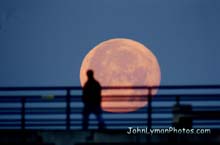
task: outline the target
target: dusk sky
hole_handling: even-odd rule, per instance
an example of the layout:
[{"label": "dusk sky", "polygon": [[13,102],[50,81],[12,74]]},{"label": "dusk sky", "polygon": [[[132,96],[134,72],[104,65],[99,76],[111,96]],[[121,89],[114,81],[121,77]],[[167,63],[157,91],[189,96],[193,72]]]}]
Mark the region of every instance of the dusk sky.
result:
[{"label": "dusk sky", "polygon": [[113,38],[128,38],[140,42],[146,46],[154,53],[157,58],[161,68],[161,85],[207,84],[220,84],[219,76],[220,72],[219,62],[220,62],[220,0],[116,0],[49,0],[0,0],[0,86],[80,86],[79,76],[80,66],[85,55],[94,47],[101,42]]}]

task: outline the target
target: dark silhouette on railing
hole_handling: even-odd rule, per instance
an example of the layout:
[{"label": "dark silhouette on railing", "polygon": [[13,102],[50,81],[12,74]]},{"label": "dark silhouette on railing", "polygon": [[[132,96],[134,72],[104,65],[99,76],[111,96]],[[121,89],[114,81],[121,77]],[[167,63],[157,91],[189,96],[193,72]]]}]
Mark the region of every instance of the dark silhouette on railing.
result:
[{"label": "dark silhouette on railing", "polygon": [[[0,118],[0,127],[7,128],[7,127],[12,129],[16,127],[22,129],[27,129],[31,127],[35,127],[42,126],[48,127],[53,126],[61,126],[68,130],[76,128],[81,129],[82,118],[78,117],[74,117],[78,114],[81,114],[82,110],[82,107],[71,104],[77,102],[82,102],[81,95],[71,94],[73,90],[74,91],[80,91],[83,89],[80,87],[0,87],[0,92],[3,94],[3,92],[16,92],[23,91],[27,92],[34,91],[65,91],[65,95],[57,95],[52,99],[42,99],[42,96],[26,95],[18,96],[20,95],[12,96],[14,95],[0,95],[0,103],[17,103],[18,107],[8,107],[4,110],[4,106],[0,106],[0,115],[22,115],[18,118],[11,119],[6,116],[5,118]],[[169,126],[172,124],[172,120],[168,117],[163,117],[162,118],[163,114],[172,113],[172,106],[173,106],[176,101],[175,97],[179,96],[178,101],[180,103],[186,101],[189,105],[193,100],[194,102],[204,100],[207,102],[209,101],[220,102],[220,93],[204,94],[164,94],[160,94],[156,96],[152,97],[151,91],[155,89],[164,90],[191,90],[195,89],[202,90],[206,90],[215,89],[220,91],[220,85],[192,85],[188,86],[155,86],[151,87],[143,86],[108,87],[106,86],[102,87],[102,89],[143,89],[148,90],[149,94],[145,94],[148,99],[148,105],[136,112],[127,113],[132,116],[129,118],[120,118],[121,113],[116,118],[111,117],[105,118],[106,124],[107,129],[109,124],[113,127],[122,126],[121,128],[128,129],[124,126],[137,125],[146,125],[150,128],[157,126]],[[220,103],[217,103],[213,105],[197,106],[193,106],[192,113],[190,114],[192,118],[200,120],[200,119],[213,120],[213,122],[197,122],[193,125],[201,125],[220,126],[219,118],[220,107]],[[39,106],[32,107],[31,105],[34,103],[58,103],[62,102],[63,104],[50,107],[47,105],[39,107]],[[40,118],[42,117],[31,118],[30,115],[42,115],[42,114],[54,116],[59,115],[62,117],[52,118]],[[158,105],[157,107],[152,104],[158,102],[168,102],[173,104],[169,106]],[[140,114],[146,118],[144,119],[138,119],[137,117],[131,117],[137,114]],[[161,114],[156,118],[151,115],[156,115]],[[105,112],[106,116],[112,113]],[[94,124],[93,120],[91,120],[93,126]],[[121,99],[117,97],[119,100]]]}]

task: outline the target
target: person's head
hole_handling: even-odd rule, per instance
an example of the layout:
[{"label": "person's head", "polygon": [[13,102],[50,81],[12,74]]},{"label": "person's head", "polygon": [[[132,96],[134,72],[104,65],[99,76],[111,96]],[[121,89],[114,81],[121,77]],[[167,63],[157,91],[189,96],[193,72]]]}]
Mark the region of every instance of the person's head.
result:
[{"label": "person's head", "polygon": [[93,74],[93,70],[88,70],[87,73],[87,75],[89,79],[93,78],[94,72]]}]

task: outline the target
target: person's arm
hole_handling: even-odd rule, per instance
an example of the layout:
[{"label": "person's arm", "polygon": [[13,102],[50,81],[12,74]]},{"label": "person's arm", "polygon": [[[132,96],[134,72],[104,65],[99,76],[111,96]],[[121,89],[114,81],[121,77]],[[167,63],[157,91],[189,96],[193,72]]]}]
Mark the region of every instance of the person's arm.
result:
[{"label": "person's arm", "polygon": [[86,101],[86,85],[83,87],[82,98],[83,103],[87,102]]}]

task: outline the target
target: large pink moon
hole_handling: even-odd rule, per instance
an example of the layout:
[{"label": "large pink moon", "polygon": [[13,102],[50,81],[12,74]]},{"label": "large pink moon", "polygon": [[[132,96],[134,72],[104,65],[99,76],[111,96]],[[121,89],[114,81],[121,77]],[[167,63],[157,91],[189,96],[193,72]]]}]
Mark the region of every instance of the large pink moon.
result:
[{"label": "large pink moon", "polygon": [[[146,47],[142,44],[136,41],[129,39],[119,38],[115,38],[102,42],[89,51],[82,61],[80,72],[80,82],[83,87],[87,79],[86,72],[91,68],[94,72],[94,76],[96,80],[100,82],[101,86],[159,86],[161,77],[160,68],[157,59],[153,53]],[[121,90],[102,90],[102,110],[110,112],[130,112],[135,111],[147,105],[147,98],[148,90],[127,89]],[[153,90],[151,94],[156,95],[157,90]]]}]

